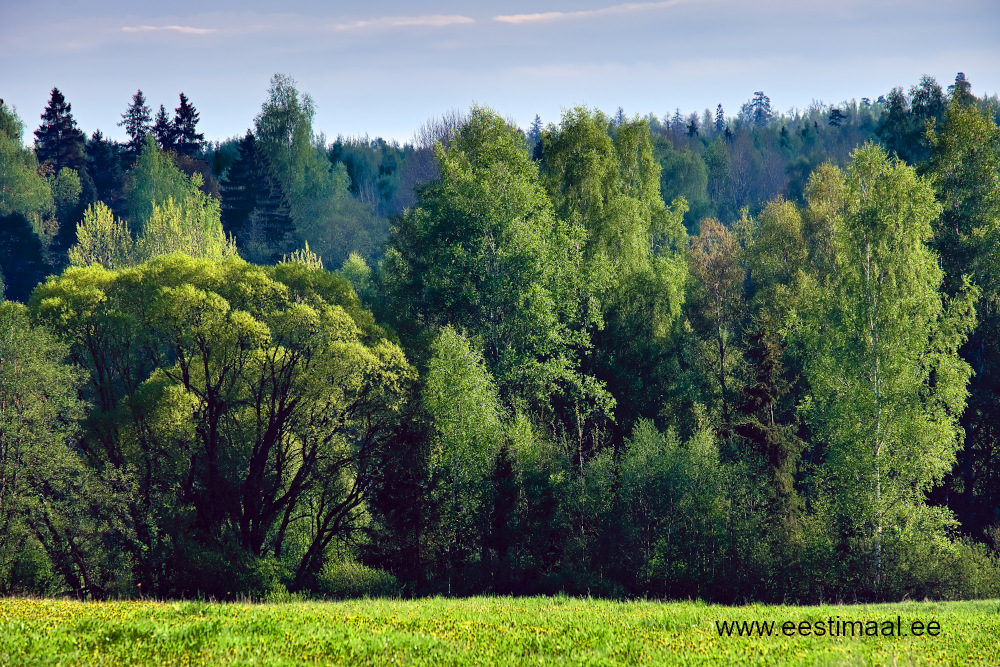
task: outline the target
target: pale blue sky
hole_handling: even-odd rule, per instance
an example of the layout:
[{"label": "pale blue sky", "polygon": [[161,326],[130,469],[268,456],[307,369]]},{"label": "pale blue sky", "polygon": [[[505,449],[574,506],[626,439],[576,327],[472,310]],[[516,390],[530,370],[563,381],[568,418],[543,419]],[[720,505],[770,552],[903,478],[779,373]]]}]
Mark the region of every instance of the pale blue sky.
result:
[{"label": "pale blue sky", "polygon": [[546,122],[558,121],[561,109],[582,104],[613,112],[621,105],[629,115],[702,112],[721,103],[729,116],[757,90],[764,90],[777,110],[886,94],[894,85],[908,87],[928,73],[946,87],[963,70],[979,95],[1000,92],[1000,3],[996,0],[757,0],[673,0],[617,4],[612,0],[542,0],[474,4],[449,0],[367,3],[251,0],[219,2],[183,0],[151,3],[116,0],[0,0],[0,97],[17,107],[30,137],[54,85],[63,91],[82,130],[123,137],[116,124],[136,89],[141,87],[154,111],[162,103],[172,112],[183,90],[201,114],[200,128],[211,140],[240,135],[253,123],[273,72],[290,74],[317,103],[315,129],[329,136],[367,134],[406,141],[427,117],[476,102],[488,105],[527,128],[536,113]]}]

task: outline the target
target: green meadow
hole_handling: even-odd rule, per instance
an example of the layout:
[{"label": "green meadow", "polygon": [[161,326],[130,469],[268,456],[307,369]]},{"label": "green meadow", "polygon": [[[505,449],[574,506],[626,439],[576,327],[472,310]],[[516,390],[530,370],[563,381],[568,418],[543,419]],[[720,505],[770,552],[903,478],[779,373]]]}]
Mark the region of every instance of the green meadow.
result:
[{"label": "green meadow", "polygon": [[855,605],[730,607],[691,602],[621,602],[573,598],[480,598],[462,599],[385,600],[373,599],[338,602],[298,602],[270,604],[142,601],[100,602],[15,599],[0,600],[0,665],[343,665],[634,664],[683,665],[1000,665],[1000,603],[996,601]]}]

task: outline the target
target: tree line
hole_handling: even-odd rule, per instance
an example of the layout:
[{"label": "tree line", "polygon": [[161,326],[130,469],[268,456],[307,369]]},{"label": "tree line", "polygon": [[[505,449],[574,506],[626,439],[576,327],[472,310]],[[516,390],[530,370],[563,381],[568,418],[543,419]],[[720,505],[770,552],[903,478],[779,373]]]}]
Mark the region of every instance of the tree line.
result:
[{"label": "tree line", "polygon": [[977,98],[961,73],[947,92],[929,77],[877,100],[776,115],[760,91],[732,118],[722,110],[660,119],[576,107],[524,131],[485,106],[429,120],[409,145],[340,137],[330,144],[312,129],[313,103],[288,77],[276,75],[251,129],[241,138],[210,144],[197,132],[198,113],[183,93],[172,120],[162,104],[154,120],[140,91],[121,118],[130,142],[122,145],[77,130],[64,97],[54,88],[33,148],[24,147],[22,120],[0,105],[0,239],[7,300],[0,313],[0,591],[102,598],[379,593],[586,593],[741,601],[976,597],[1000,593],[1000,462],[995,445],[1000,214],[1000,136],[997,99]]}]

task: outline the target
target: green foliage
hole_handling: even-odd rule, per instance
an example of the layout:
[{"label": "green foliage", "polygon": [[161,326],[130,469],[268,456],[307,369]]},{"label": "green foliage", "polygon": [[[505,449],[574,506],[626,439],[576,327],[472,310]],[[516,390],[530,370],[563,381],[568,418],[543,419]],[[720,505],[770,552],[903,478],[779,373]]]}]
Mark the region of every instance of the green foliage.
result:
[{"label": "green foliage", "polygon": [[471,349],[467,340],[447,325],[433,341],[423,394],[423,403],[430,415],[436,435],[428,466],[430,475],[442,481],[436,492],[441,494],[440,510],[444,519],[444,529],[450,532],[447,543],[449,569],[480,547],[484,523],[483,506],[487,496],[488,477],[493,468],[504,437],[503,410],[497,390],[480,354]]},{"label": "green foliage", "polygon": [[201,191],[201,176],[195,173],[189,179],[176,170],[154,145],[148,144],[132,174],[133,203],[141,192],[162,192],[157,178],[147,180],[135,174],[156,163],[165,168],[170,180],[179,179],[169,190],[178,192],[178,199],[169,193],[163,201],[151,201],[148,214],[134,240],[125,222],[116,218],[111,210],[101,202],[92,205],[85,211],[83,220],[77,226],[77,244],[68,251],[71,266],[83,267],[98,264],[112,270],[126,268],[161,255],[184,253],[193,257],[216,259],[237,255],[233,241],[225,236],[222,227],[219,201]]},{"label": "green foliage", "polygon": [[699,335],[695,348],[694,362],[707,382],[709,395],[719,408],[718,422],[723,431],[729,430],[732,420],[732,378],[739,364],[738,348],[734,347],[733,341],[745,308],[745,297],[743,288],[744,270],[738,264],[738,236],[714,219],[702,220],[699,236],[691,237],[688,260],[693,283],[688,310],[691,326]]},{"label": "green foliage", "polygon": [[122,120],[117,124],[124,128],[129,138],[127,149],[130,165],[144,149],[144,143],[148,143],[146,135],[149,133],[151,120],[150,109],[146,102],[146,99],[140,88],[133,96],[130,104],[122,115]]},{"label": "green foliage", "polygon": [[465,331],[477,345],[482,345],[483,355],[505,401],[547,412],[551,394],[566,392],[599,413],[608,409],[608,397],[599,385],[578,374],[573,347],[586,345],[586,332],[568,329],[579,308],[570,291],[581,250],[581,229],[556,220],[521,134],[490,110],[476,106],[452,143],[436,148],[442,176],[421,190],[417,207],[408,210],[394,227],[382,269],[387,287],[403,313],[435,331],[449,323]]},{"label": "green foliage", "polygon": [[259,149],[254,134],[248,131],[246,135],[239,143],[238,157],[228,169],[221,183],[222,195],[222,210],[221,217],[224,230],[235,238],[246,259],[257,263],[273,263],[293,245],[296,237],[291,209],[284,190],[273,173],[268,159]]},{"label": "green foliage", "polygon": [[940,128],[933,125],[928,129],[927,138],[931,147],[931,157],[924,170],[932,180],[942,211],[935,223],[935,244],[944,264],[947,292],[952,295],[961,289],[963,275],[969,275],[984,291],[984,296],[994,303],[1000,302],[1000,285],[997,281],[996,251],[1000,237],[1000,129],[990,115],[975,106],[954,101],[950,105]]},{"label": "green foliage", "polygon": [[336,599],[397,597],[402,593],[402,588],[396,577],[385,571],[372,568],[353,561],[341,562],[330,561],[326,564],[317,579],[316,593],[324,597]]},{"label": "green foliage", "polygon": [[85,137],[76,124],[71,112],[71,104],[67,103],[59,88],[53,88],[49,102],[41,117],[43,122],[35,132],[35,150],[39,162],[51,164],[57,173],[64,168],[80,170],[85,168],[84,145]]},{"label": "green foliage", "polygon": [[836,270],[834,232],[843,225],[842,218],[844,207],[845,185],[842,171],[834,165],[827,163],[817,167],[810,176],[805,192],[807,208],[803,213],[803,234],[805,238],[811,273],[821,282]]},{"label": "green foliage", "polygon": [[385,232],[373,219],[371,208],[353,198],[348,190],[349,179],[343,165],[332,166],[327,156],[324,136],[313,134],[312,121],[315,112],[314,103],[308,94],[299,94],[293,78],[276,73],[271,81],[268,96],[255,120],[256,138],[259,149],[268,161],[282,187],[291,207],[291,214],[297,233],[334,266],[341,264],[354,251],[370,258],[376,254]]},{"label": "green foliage", "polygon": [[36,230],[41,230],[42,217],[53,212],[53,201],[51,191],[47,180],[38,174],[38,162],[33,152],[23,146],[23,125],[19,117],[6,105],[0,104],[0,216],[5,216],[15,213],[20,213],[28,219]]},{"label": "green foliage", "polygon": [[[83,379],[77,369],[64,362],[69,349],[57,341],[43,327],[31,326],[26,307],[12,302],[0,302],[0,481],[0,591],[7,595],[30,592],[53,592],[56,573],[41,548],[49,528],[63,521],[67,502],[80,472],[80,462],[71,447],[84,406],[76,395]],[[68,564],[67,583],[72,582],[75,568]],[[61,554],[51,554],[56,561]]]},{"label": "green foliage", "polygon": [[205,142],[203,133],[197,132],[196,126],[199,121],[199,114],[183,92],[179,96],[179,106],[176,108],[172,123],[176,137],[176,149],[181,155],[196,156],[200,151]]},{"label": "green foliage", "polygon": [[616,126],[613,140],[609,133],[609,121],[601,113],[578,108],[566,112],[559,127],[551,126],[541,134],[542,178],[558,220],[572,232],[573,245],[582,246],[581,256],[566,276],[560,300],[574,307],[576,327],[592,338],[594,348],[585,364],[606,383],[620,404],[618,414],[628,422],[646,408],[656,366],[648,363],[679,320],[687,272],[683,254],[687,238],[682,222],[687,206],[682,199],[667,209],[660,195],[660,165],[654,160],[648,125],[645,120],[623,121]]},{"label": "green foliage", "polygon": [[4,296],[9,299],[24,302],[29,298],[32,290],[48,273],[49,267],[44,257],[42,244],[24,215],[17,213],[0,216],[0,270],[4,277]]},{"label": "green foliage", "polygon": [[974,290],[946,304],[939,293],[943,273],[927,244],[931,237],[931,222],[940,211],[930,187],[908,167],[889,159],[881,148],[869,144],[856,152],[847,173],[841,212],[842,226],[835,229],[836,271],[816,293],[800,325],[807,349],[814,350],[804,367],[813,392],[804,405],[808,421],[825,446],[821,474],[842,526],[856,536],[851,542],[860,567],[869,572],[876,590],[883,585],[882,549],[895,541],[940,530],[952,522],[946,509],[927,509],[923,496],[950,468],[960,441],[956,422],[964,407],[971,368],[956,355],[975,321]]},{"label": "green foliage", "polygon": [[175,201],[181,201],[189,188],[189,181],[172,162],[167,154],[160,150],[152,136],[146,138],[134,167],[129,171],[126,181],[126,199],[129,218],[132,230],[137,234],[141,233],[152,217],[154,207],[164,205],[171,198]]},{"label": "green foliage", "polygon": [[356,253],[352,253],[343,264],[339,273],[344,278],[349,281],[358,295],[368,303],[374,296],[374,292],[375,288],[371,269],[362,257]]},{"label": "green foliage", "polygon": [[219,204],[216,199],[205,194],[199,188],[201,181],[199,175],[194,174],[178,202],[169,196],[163,204],[154,205],[150,216],[136,242],[136,260],[141,261],[168,254],[180,252],[194,257],[217,259],[229,256],[235,256],[236,252],[233,242],[225,237],[222,229]]},{"label": "green foliage", "polygon": [[323,269],[323,263],[321,257],[317,254],[311,251],[306,241],[305,247],[294,251],[291,255],[287,255],[283,258],[282,263],[296,263],[301,264],[311,269]]},{"label": "green foliage", "polygon": [[111,210],[100,201],[86,209],[83,220],[77,225],[77,244],[70,248],[68,255],[71,266],[80,267],[99,265],[112,270],[125,268],[135,263],[136,251],[135,244],[129,231],[126,222],[115,217]]},{"label": "green foliage", "polygon": [[273,556],[292,587],[309,586],[322,566],[328,545],[354,528],[372,476],[379,473],[372,465],[413,374],[398,348],[383,339],[344,280],[300,263],[285,264],[266,271],[230,256],[214,262],[173,253],[116,273],[97,266],[74,268],[37,289],[32,305],[35,317],[52,325],[90,376],[86,394],[93,406],[81,444],[89,465],[107,481],[106,495],[123,513],[104,516],[108,537],[125,559],[121,565],[149,594],[224,593],[239,585],[232,576]]},{"label": "green foliage", "polygon": [[480,488],[499,450],[503,435],[503,411],[496,388],[480,354],[471,349],[467,339],[447,325],[440,332],[432,345],[423,401],[431,416],[440,439],[439,465],[447,467],[455,485]]},{"label": "green foliage", "polygon": [[960,500],[953,505],[967,535],[983,536],[989,526],[997,524],[996,508],[1000,502],[1000,451],[996,426],[1000,412],[1000,393],[997,382],[1000,377],[1000,357],[994,352],[1000,326],[1000,282],[998,278],[1000,251],[1000,131],[992,114],[961,95],[961,80],[956,80],[955,97],[949,106],[943,124],[930,127],[927,135],[932,155],[923,169],[932,182],[942,211],[934,225],[934,246],[939,253],[944,274],[943,291],[950,295],[959,291],[969,278],[982,290],[976,306],[978,325],[963,348],[962,355],[973,368],[969,403],[962,420],[966,435],[965,445],[945,492]]},{"label": "green foliage", "polygon": [[695,227],[699,219],[710,216],[712,208],[708,197],[708,171],[704,159],[693,151],[685,149],[677,150],[666,136],[659,135],[652,137],[655,158],[661,167],[660,192],[664,201],[672,201],[682,197],[690,207],[685,218],[688,229]]},{"label": "green foliage", "polygon": [[608,450],[592,462],[590,474],[607,498],[604,507],[604,530],[616,537],[620,572],[632,590],[641,590],[672,598],[703,594],[718,589],[723,581],[722,563],[710,555],[724,547],[727,503],[725,490],[730,472],[720,464],[718,448],[710,430],[699,431],[683,445],[675,432],[660,433],[649,420],[638,422],[618,462]]},{"label": "green foliage", "polygon": [[915,165],[925,161],[929,154],[929,146],[925,134],[927,124],[939,122],[944,115],[946,107],[945,97],[939,84],[931,77],[925,75],[921,79],[920,83],[910,88],[908,98],[903,92],[902,88],[894,88],[889,94],[886,101],[887,108],[880,118],[875,132],[888,152],[911,165]]},{"label": "green foliage", "polygon": [[[197,113],[183,94],[173,122],[162,107],[153,133],[182,152],[163,153],[147,135],[148,109],[140,92],[124,118],[132,143],[127,151],[96,133],[86,145],[86,169],[68,106],[55,89],[33,152],[23,146],[21,121],[0,105],[0,270],[10,298],[30,301],[30,314],[9,303],[0,307],[10,349],[0,350],[0,523],[0,589],[90,596],[196,596],[289,600],[316,590],[332,596],[386,593],[560,592],[794,600],[972,596],[997,593],[998,402],[1000,150],[995,100],[977,100],[961,73],[946,98],[933,78],[876,102],[821,104],[775,117],[762,92],[735,118],[676,114],[661,121],[574,107],[545,129],[537,118],[528,136],[487,108],[453,113],[420,129],[420,148],[358,138],[327,143],[313,128],[314,105],[289,76],[275,75],[251,134],[212,146],[201,162]],[[66,352],[84,375],[70,391],[57,370]],[[916,173],[871,144],[851,152],[873,135],[918,168]],[[70,270],[35,287],[69,246]],[[224,179],[220,206],[207,162]],[[212,633],[204,628],[183,633],[193,646]],[[398,213],[383,257],[389,213]],[[125,182],[121,155],[135,163]]]},{"label": "green foliage", "polygon": [[50,183],[56,217],[61,223],[68,223],[75,214],[79,204],[82,187],[80,177],[76,171],[67,167],[63,167],[51,178]]}]

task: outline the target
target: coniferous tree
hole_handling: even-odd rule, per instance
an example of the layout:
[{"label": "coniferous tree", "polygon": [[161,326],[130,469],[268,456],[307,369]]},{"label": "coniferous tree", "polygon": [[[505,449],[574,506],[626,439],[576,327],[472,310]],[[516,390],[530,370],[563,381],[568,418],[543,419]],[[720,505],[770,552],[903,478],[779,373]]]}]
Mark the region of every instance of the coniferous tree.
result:
[{"label": "coniferous tree", "polygon": [[532,151],[533,160],[540,161],[542,157],[541,152],[541,147],[540,142],[542,131],[544,127],[540,117],[537,113],[527,135]]},{"label": "coniferous tree", "polygon": [[718,134],[722,134],[727,128],[726,118],[721,103],[717,107],[715,117],[715,132]]},{"label": "coniferous tree", "polygon": [[902,159],[907,160],[911,155],[911,145],[915,139],[916,132],[910,112],[909,101],[905,95],[902,88],[896,87],[889,92],[888,96],[880,99],[885,109],[882,114],[875,132],[882,144],[890,153],[894,153]]},{"label": "coniferous tree", "polygon": [[294,227],[288,202],[280,183],[274,175],[267,157],[260,151],[255,136],[249,130],[239,146],[240,156],[230,167],[221,183],[222,197],[222,224],[226,233],[234,235],[245,254],[248,250],[253,259],[270,262],[277,261],[286,252],[294,234]]},{"label": "coniferous tree", "polygon": [[151,114],[144,95],[140,89],[133,95],[132,102],[123,114],[122,119],[117,125],[124,127],[129,139],[127,146],[127,154],[131,163],[138,156],[142,149],[145,135],[150,130]]},{"label": "coniferous tree", "polygon": [[931,120],[940,121],[944,117],[947,106],[946,100],[940,85],[933,77],[924,75],[916,86],[910,88],[910,97],[911,111],[916,115],[921,136],[927,121]]},{"label": "coniferous tree", "polygon": [[971,84],[966,77],[965,72],[958,72],[955,78],[954,84],[948,86],[948,94],[951,99],[959,102],[960,104],[965,105],[975,101],[975,97],[971,94]]},{"label": "coniferous tree", "polygon": [[125,175],[121,164],[120,147],[115,143],[105,138],[100,130],[96,130],[87,141],[85,149],[89,173],[93,175],[93,181],[96,192],[95,198],[105,203],[120,215],[124,213],[121,207],[121,202],[125,180]]},{"label": "coniferous tree", "polygon": [[60,90],[54,87],[51,92],[51,98],[42,116],[42,125],[34,132],[36,140],[35,152],[40,163],[50,163],[55,173],[64,167],[68,167],[79,171],[85,168],[84,148],[85,136],[77,126],[71,112],[71,104],[66,102]]},{"label": "coniferous tree", "polygon": [[199,120],[199,114],[184,93],[180,93],[180,104],[175,110],[173,121],[176,149],[180,154],[194,157],[200,152],[205,143],[203,133],[197,132],[196,127]]},{"label": "coniferous tree", "polygon": [[771,106],[769,97],[765,95],[763,91],[756,91],[753,98],[741,107],[740,118],[746,122],[758,127],[765,127],[774,115]]},{"label": "coniferous tree", "polygon": [[676,136],[685,129],[684,123],[684,119],[681,113],[679,108],[676,108],[672,119],[670,123],[671,128]]},{"label": "coniferous tree", "polygon": [[26,217],[21,212],[13,212],[0,218],[0,271],[4,277],[6,294],[2,296],[10,300],[26,302],[35,286],[44,279],[50,269],[44,257],[42,244]]},{"label": "coniferous tree", "polygon": [[167,114],[165,107],[161,104],[154,120],[151,130],[156,141],[164,151],[174,148],[175,143],[177,139],[177,130]]},{"label": "coniferous tree", "polygon": [[689,117],[687,126],[686,130],[689,137],[697,137],[699,134],[699,124],[698,117],[696,113],[692,113]]},{"label": "coniferous tree", "polygon": [[238,156],[228,168],[220,181],[222,200],[222,208],[221,217],[224,230],[228,234],[239,236],[245,224],[256,206],[256,176],[261,157],[256,147],[256,139],[252,132],[248,130],[245,137],[239,141]]}]

